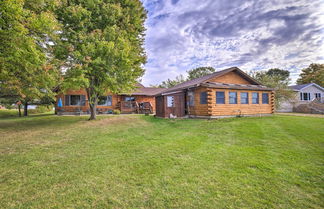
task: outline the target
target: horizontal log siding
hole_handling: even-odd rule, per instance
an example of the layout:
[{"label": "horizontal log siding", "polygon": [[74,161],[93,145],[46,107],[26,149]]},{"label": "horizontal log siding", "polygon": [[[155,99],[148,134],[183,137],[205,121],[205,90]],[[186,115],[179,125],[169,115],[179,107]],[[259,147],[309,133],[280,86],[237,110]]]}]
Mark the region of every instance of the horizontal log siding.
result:
[{"label": "horizontal log siding", "polygon": [[[200,93],[208,90],[206,89],[208,88],[199,87],[194,90],[194,106],[191,106],[188,108],[189,112],[188,110],[189,115],[207,116],[208,116],[208,91],[207,94],[207,104],[200,104]],[[188,102],[188,97],[187,100]]]},{"label": "horizontal log siding", "polygon": [[[274,112],[274,93],[270,91],[266,91],[244,90],[239,90],[231,89],[233,90],[217,89],[213,89],[208,93],[212,97],[207,101],[211,102],[209,104],[210,107],[208,113],[211,116],[218,116],[237,115],[241,114],[244,115],[265,114],[269,114]],[[224,91],[225,93],[225,104],[216,104],[216,91]],[[243,92],[248,92],[249,94],[249,104],[240,104],[240,97],[240,93]],[[229,104],[229,92],[237,92],[237,104]],[[259,94],[259,104],[252,104],[252,92],[258,92]],[[262,104],[262,93],[269,93],[269,104]]]},{"label": "horizontal log siding", "polygon": [[251,83],[235,72],[231,72],[222,76],[210,79],[209,82],[215,82],[231,84],[251,84]]}]

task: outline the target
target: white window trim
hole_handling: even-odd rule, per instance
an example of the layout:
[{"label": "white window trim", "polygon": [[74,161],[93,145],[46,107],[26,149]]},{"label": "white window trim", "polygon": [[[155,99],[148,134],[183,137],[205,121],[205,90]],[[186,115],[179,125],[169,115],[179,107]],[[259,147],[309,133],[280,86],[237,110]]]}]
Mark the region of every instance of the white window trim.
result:
[{"label": "white window trim", "polygon": [[[174,96],[167,96],[167,107],[174,107]],[[172,100],[169,99],[173,98],[172,99]]]}]

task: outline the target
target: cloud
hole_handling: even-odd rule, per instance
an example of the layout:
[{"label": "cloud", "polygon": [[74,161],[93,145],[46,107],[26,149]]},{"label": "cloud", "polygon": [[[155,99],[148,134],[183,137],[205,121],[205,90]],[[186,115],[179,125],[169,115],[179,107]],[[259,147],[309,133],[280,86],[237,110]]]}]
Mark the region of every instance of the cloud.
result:
[{"label": "cloud", "polygon": [[143,78],[143,84],[156,84],[168,78],[174,78],[180,74],[184,74],[188,70],[200,66],[212,66],[219,70],[227,67],[236,66],[246,71],[267,69],[275,67],[289,70],[295,81],[300,70],[313,62],[324,62],[323,56],[324,52],[324,6],[321,0],[314,0],[310,2],[306,0],[262,0],[258,1],[224,0],[199,1],[195,0],[141,0],[148,11],[147,28],[145,46],[148,57],[148,62],[145,66],[147,72]]}]

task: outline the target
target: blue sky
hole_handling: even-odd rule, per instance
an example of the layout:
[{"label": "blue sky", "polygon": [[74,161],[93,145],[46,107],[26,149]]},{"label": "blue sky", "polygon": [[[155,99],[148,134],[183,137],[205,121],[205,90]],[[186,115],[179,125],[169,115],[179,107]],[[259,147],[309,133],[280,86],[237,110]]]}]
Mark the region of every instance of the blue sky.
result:
[{"label": "blue sky", "polygon": [[296,80],[301,69],[313,62],[318,63],[324,63],[324,0],[257,0],[253,1],[237,0],[142,0],[144,6],[148,12],[148,17],[146,23],[146,36],[145,45],[148,61],[145,66],[146,72],[142,79],[143,85],[157,84],[168,78],[172,79],[181,74],[185,75],[187,70],[201,66],[211,66],[218,70],[224,69],[228,67],[236,66],[247,72],[251,70],[263,70],[276,67],[291,71],[292,83]]}]

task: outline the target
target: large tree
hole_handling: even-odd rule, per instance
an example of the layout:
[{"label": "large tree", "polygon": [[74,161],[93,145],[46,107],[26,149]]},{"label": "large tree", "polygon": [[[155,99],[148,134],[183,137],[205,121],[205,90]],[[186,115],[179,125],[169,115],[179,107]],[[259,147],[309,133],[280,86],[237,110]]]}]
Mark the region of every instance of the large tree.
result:
[{"label": "large tree", "polygon": [[190,80],[204,76],[212,73],[216,71],[213,67],[197,67],[199,68],[192,69],[188,71],[187,70],[188,76],[188,80]]},{"label": "large tree", "polygon": [[96,110],[98,97],[106,93],[107,91],[115,93],[131,91],[134,88],[138,78],[144,74],[143,64],[147,61],[143,47],[144,35],[144,22],[146,18],[146,12],[139,0],[64,0],[57,12],[59,20],[63,26],[62,32],[60,33],[61,39],[55,52],[59,58],[64,60],[64,67],[66,71],[64,80],[63,89],[74,88],[82,88],[86,89],[91,113],[90,120],[96,119]]},{"label": "large tree", "polygon": [[321,86],[324,86],[324,64],[319,64],[311,63],[308,68],[303,69],[297,81],[298,84],[315,83]]},{"label": "large tree", "polygon": [[255,71],[249,74],[252,76],[252,77],[264,85],[268,87],[276,89],[275,90],[275,101],[276,107],[278,107],[282,101],[289,100],[293,100],[295,95],[293,91],[288,87],[290,80],[289,75],[289,71],[279,69],[275,68],[277,69],[271,69],[264,71]]},{"label": "large tree", "polygon": [[55,84],[58,74],[53,65],[50,51],[52,47],[51,40],[55,39],[55,32],[59,28],[53,11],[56,0],[2,0],[0,3],[0,83],[0,97],[10,97],[6,101],[18,100],[22,102],[25,108],[24,115],[27,116],[27,107],[31,102],[38,101],[45,97],[53,96],[51,89]]}]

